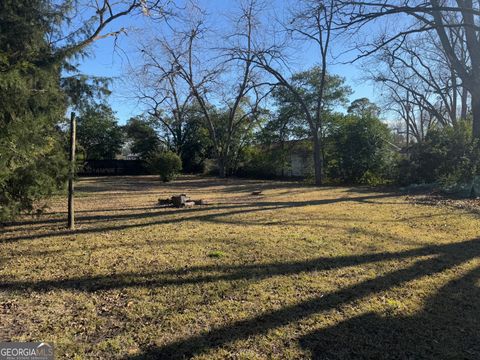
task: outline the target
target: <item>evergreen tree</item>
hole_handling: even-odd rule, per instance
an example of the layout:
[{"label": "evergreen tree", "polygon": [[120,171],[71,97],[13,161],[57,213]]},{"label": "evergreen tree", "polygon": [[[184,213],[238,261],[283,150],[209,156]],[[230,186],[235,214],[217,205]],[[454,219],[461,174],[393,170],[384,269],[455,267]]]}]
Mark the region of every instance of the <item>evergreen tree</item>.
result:
[{"label": "evergreen tree", "polygon": [[151,121],[140,116],[130,118],[124,128],[126,134],[127,140],[130,144],[130,149],[133,154],[137,155],[140,160],[145,160],[160,151],[161,147],[161,142]]},{"label": "evergreen tree", "polygon": [[120,153],[123,143],[123,133],[122,129],[118,124],[115,114],[109,105],[105,104],[93,104],[85,107],[78,118],[77,123],[77,135],[78,143],[83,151],[86,159],[114,159],[116,155]]},{"label": "evergreen tree", "polygon": [[375,185],[385,182],[391,175],[389,170],[393,165],[395,155],[391,145],[391,132],[387,125],[375,117],[365,112],[361,115],[340,115],[332,116],[330,129],[330,133],[327,139],[327,147],[326,162],[329,178],[346,183],[361,183]]},{"label": "evergreen tree", "polygon": [[51,29],[48,17],[49,3],[43,0],[2,0],[0,4],[0,221],[10,220],[22,210],[33,210],[38,200],[52,193],[64,183],[66,171],[65,153],[60,141],[62,137],[59,125],[64,116],[66,109],[65,97],[60,86],[61,64],[49,62],[53,50],[46,40],[46,35]]}]

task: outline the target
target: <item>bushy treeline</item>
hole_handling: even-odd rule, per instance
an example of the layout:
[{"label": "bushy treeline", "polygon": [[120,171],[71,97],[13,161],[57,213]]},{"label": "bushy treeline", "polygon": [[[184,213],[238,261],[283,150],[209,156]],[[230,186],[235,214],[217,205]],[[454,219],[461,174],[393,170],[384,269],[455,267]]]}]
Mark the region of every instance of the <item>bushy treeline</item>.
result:
[{"label": "bushy treeline", "polygon": [[433,184],[443,191],[465,196],[480,196],[480,184],[478,180],[480,173],[480,142],[472,136],[471,123],[467,120],[462,120],[450,126],[438,126],[429,130],[423,141],[415,143],[405,149],[405,155],[400,158],[396,171],[396,180],[400,185],[419,184]]},{"label": "bushy treeline", "polygon": [[[324,131],[322,135],[324,175],[327,184],[359,184],[376,185],[387,184],[403,186],[414,184],[429,184],[443,190],[472,196],[472,185],[479,172],[480,147],[472,136],[471,125],[468,120],[459,121],[452,126],[433,126],[422,141],[407,144],[402,136],[398,136],[385,121],[380,120],[378,107],[366,99],[360,99],[351,103],[346,114],[331,112],[325,115]],[[80,138],[80,147],[87,158],[103,159],[118,156],[121,147],[124,153],[146,161],[152,173],[161,175],[167,181],[177,172],[218,174],[211,142],[201,116],[193,116],[182,131],[189,134],[179,146],[163,133],[154,119],[146,117],[134,117],[123,126],[117,125],[110,109],[103,105],[97,109],[97,116],[91,116],[92,111],[88,110],[85,117],[79,116],[80,133],[86,134],[85,128],[96,128],[89,138]],[[259,178],[282,178],[295,177],[308,179],[313,177],[311,143],[308,138],[308,133],[299,123],[294,121],[290,111],[286,120],[281,111],[275,111],[265,115],[248,134],[243,134],[242,143],[233,143],[234,147],[238,148],[237,155],[229,165],[229,175]],[[104,124],[95,126],[90,123],[102,120]],[[295,166],[300,167],[300,174],[293,171]],[[113,134],[120,134],[115,143]],[[102,142],[106,136],[110,141]]]},{"label": "bushy treeline", "polygon": [[[356,184],[377,185],[386,184],[404,186],[425,184],[437,190],[462,196],[479,196],[480,186],[479,178],[480,172],[480,144],[472,137],[471,126],[468,120],[458,122],[452,126],[439,126],[431,128],[423,141],[407,145],[386,124],[375,117],[354,115],[336,115],[331,122],[331,129],[325,139],[325,149],[324,158],[326,182],[330,184]],[[282,178],[292,176],[292,157],[304,155],[307,160],[310,153],[310,145],[308,141],[286,141],[278,144],[252,146],[246,153],[244,165],[240,170],[241,175],[252,177],[269,178]],[[312,163],[307,161],[302,164],[307,166],[305,176],[312,176]]]},{"label": "bushy treeline", "polygon": [[[376,185],[394,182],[395,167],[399,156],[397,147],[392,143],[393,139],[391,131],[387,125],[371,114],[359,115],[350,114],[346,115],[334,114],[328,118],[328,129],[323,138],[324,146],[323,159],[326,183],[333,184],[363,184]],[[296,139],[266,145],[254,146],[247,152],[243,166],[239,172],[245,176],[271,178],[298,176],[308,178],[313,176],[310,143],[308,139],[300,140]],[[295,167],[297,161],[297,175],[292,167]]]},{"label": "bushy treeline", "polygon": [[145,172],[159,175],[165,181],[170,181],[178,172],[193,173],[201,173],[205,171],[205,161],[211,157],[211,143],[206,135],[206,130],[202,125],[198,118],[192,117],[185,124],[185,128],[180,131],[185,133],[180,142],[175,143],[163,134],[158,122],[154,118],[146,116],[137,116],[130,119],[123,125],[119,124],[114,112],[108,104],[104,102],[97,104],[89,104],[79,110],[77,118],[77,163],[80,170],[85,161],[94,160],[128,159],[141,161]]}]

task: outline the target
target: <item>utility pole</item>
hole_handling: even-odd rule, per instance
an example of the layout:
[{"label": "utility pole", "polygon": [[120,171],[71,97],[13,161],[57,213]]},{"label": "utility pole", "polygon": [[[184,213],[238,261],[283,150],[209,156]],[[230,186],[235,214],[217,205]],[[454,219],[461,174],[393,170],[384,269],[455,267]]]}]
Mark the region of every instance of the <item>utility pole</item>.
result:
[{"label": "utility pole", "polygon": [[69,163],[69,167],[68,190],[68,228],[72,230],[75,228],[74,211],[74,187],[75,165],[75,155],[76,133],[76,122],[75,113],[71,111],[70,128],[70,140]]}]

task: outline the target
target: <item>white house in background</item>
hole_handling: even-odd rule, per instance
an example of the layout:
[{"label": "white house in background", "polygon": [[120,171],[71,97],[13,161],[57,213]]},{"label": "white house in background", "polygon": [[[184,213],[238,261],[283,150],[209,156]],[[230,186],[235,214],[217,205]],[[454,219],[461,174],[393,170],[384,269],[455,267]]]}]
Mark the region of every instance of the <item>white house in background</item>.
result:
[{"label": "white house in background", "polygon": [[286,153],[285,157],[284,166],[277,169],[276,175],[280,177],[305,178],[313,175],[314,171],[312,154],[310,141],[307,139],[302,140],[294,140],[288,141],[282,144],[277,144],[276,147],[283,147]]},{"label": "white house in background", "polygon": [[311,152],[307,153],[298,151],[294,151],[289,154],[289,161],[290,165],[286,176],[295,177],[307,177],[312,175],[313,167],[313,161]]},{"label": "white house in background", "polygon": [[132,153],[131,148],[131,143],[132,142],[128,141],[123,145],[120,155],[119,153],[116,157],[117,160],[138,160],[140,155]]}]

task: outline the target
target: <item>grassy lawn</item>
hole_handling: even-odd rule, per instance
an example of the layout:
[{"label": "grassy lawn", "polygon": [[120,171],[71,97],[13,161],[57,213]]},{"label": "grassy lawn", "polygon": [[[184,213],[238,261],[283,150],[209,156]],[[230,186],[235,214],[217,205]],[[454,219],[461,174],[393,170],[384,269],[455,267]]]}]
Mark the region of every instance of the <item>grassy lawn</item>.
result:
[{"label": "grassy lawn", "polygon": [[[76,201],[78,229],[74,234],[65,229],[65,202],[61,199],[54,201],[47,215],[37,219],[25,218],[15,225],[0,229],[0,340],[33,340],[54,342],[58,358],[127,359],[153,358],[246,359],[480,359],[480,217],[465,210],[413,204],[403,195],[370,191],[360,188],[304,187],[294,183],[230,180],[187,177],[166,185],[151,177],[80,179]],[[212,205],[184,209],[158,208],[156,199],[183,192],[195,199],[209,199]],[[262,196],[251,196],[251,191],[262,189]]]}]

